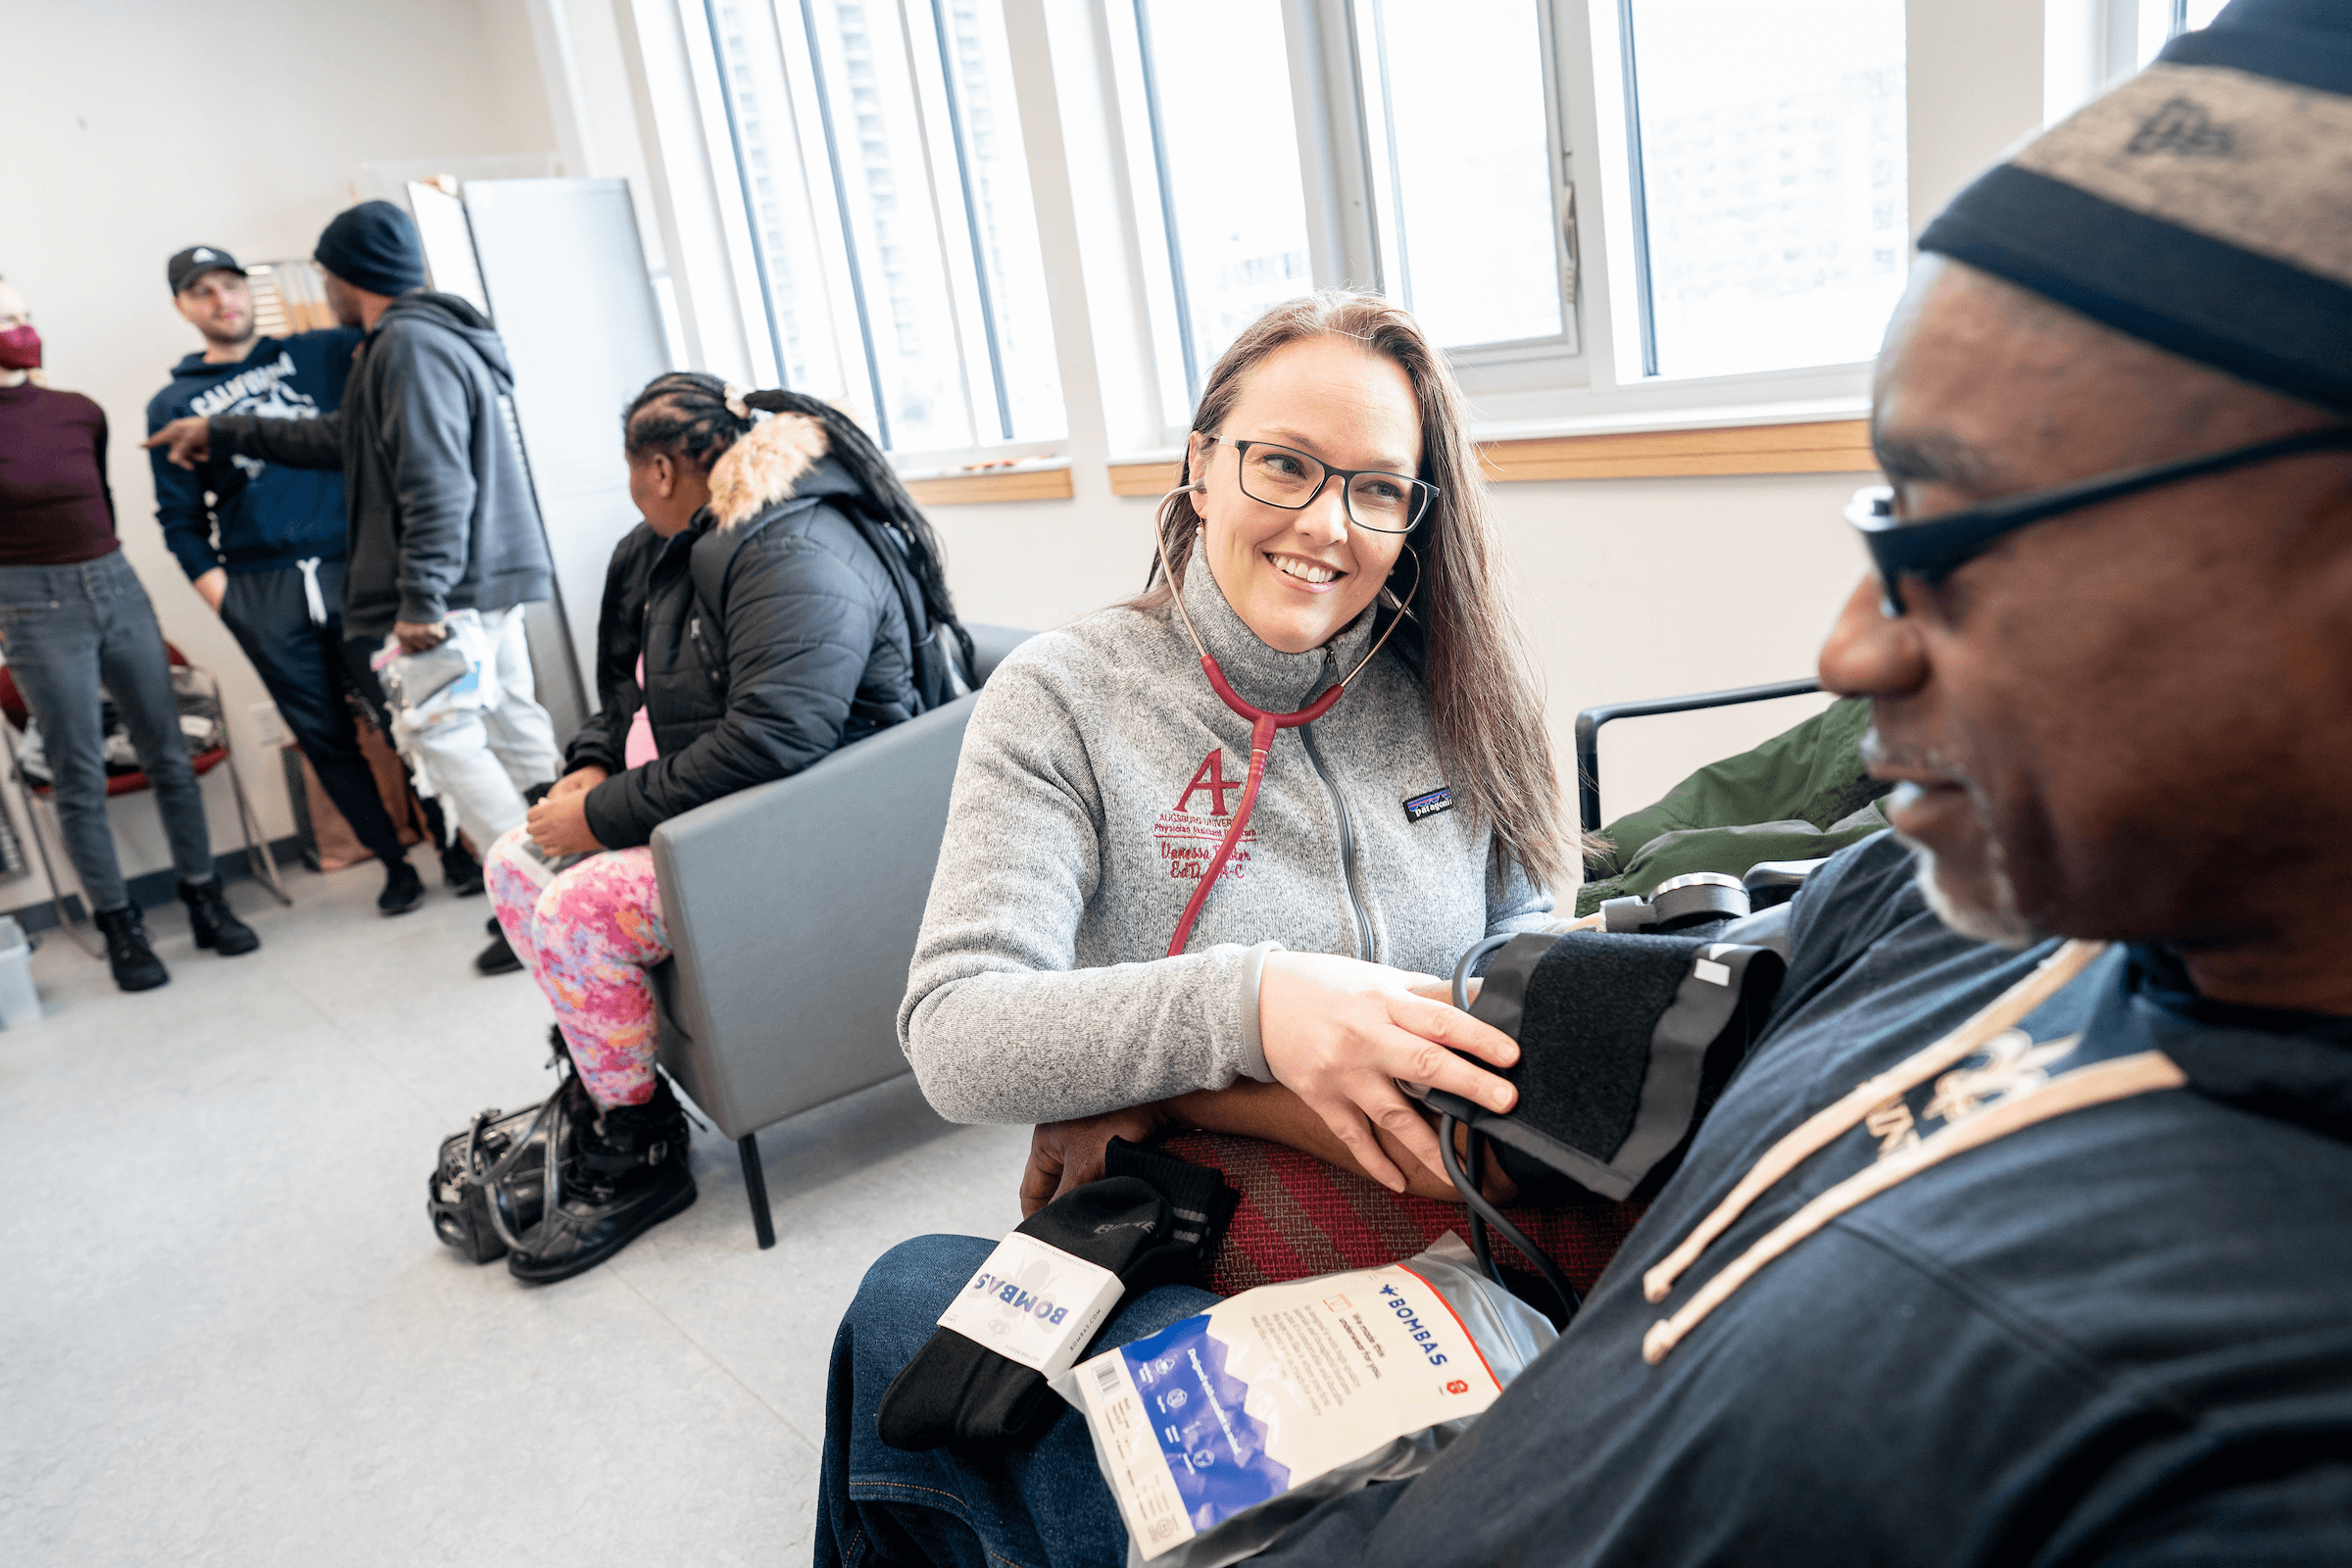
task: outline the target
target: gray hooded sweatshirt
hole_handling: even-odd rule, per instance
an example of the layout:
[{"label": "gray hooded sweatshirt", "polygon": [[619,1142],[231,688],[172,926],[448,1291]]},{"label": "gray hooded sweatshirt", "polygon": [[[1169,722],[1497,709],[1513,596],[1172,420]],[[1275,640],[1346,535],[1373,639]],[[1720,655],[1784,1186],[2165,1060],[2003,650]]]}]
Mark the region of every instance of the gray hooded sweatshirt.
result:
[{"label": "gray hooded sweatshirt", "polygon": [[347,492],[349,558],[343,612],[347,634],[373,638],[391,630],[396,620],[432,624],[454,610],[495,611],[553,597],[552,564],[508,405],[514,377],[499,334],[470,304],[455,296],[418,289],[396,299],[363,342],[336,413],[306,421],[224,415],[209,421],[215,457],[251,456],[294,467],[343,468]]},{"label": "gray hooded sweatshirt", "polygon": [[[1180,956],[1165,956],[1183,908],[1238,807],[1249,764],[1250,726],[1214,694],[1175,613],[1111,609],[1020,645],[982,689],[962,749],[946,834],[899,1018],[900,1040],[933,1107],[954,1121],[1017,1123],[1072,1118],[1270,1074],[1257,1034],[1257,986],[1265,953],[1276,948],[1340,955],[1441,975],[1483,935],[1543,928],[1552,902],[1515,869],[1498,890],[1490,879],[1490,825],[1451,806],[1420,682],[1384,649],[1321,721],[1278,734],[1254,814]],[[1272,650],[1245,626],[1204,568],[1189,572],[1184,599],[1208,649],[1242,698],[1276,712],[1298,710],[1361,659],[1375,632],[1369,610],[1323,650],[1296,656]]]}]

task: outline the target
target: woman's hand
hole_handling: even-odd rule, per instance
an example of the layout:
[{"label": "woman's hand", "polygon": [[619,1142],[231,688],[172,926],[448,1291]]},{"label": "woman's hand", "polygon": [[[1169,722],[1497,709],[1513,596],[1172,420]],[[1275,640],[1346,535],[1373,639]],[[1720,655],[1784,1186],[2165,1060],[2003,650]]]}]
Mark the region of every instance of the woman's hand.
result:
[{"label": "woman's hand", "polygon": [[1024,1219],[1073,1188],[1102,1177],[1107,1144],[1115,1136],[1136,1144],[1147,1143],[1172,1120],[1158,1104],[1145,1104],[1102,1115],[1038,1125],[1034,1130],[1029,1159],[1020,1184],[1020,1201]]},{"label": "woman's hand", "polygon": [[597,764],[588,764],[564,775],[554,784],[543,799],[552,801],[576,794],[584,794],[611,777],[609,770]]},{"label": "woman's hand", "polygon": [[1265,959],[1259,989],[1260,1031],[1269,1069],[1318,1115],[1367,1174],[1395,1192],[1407,1192],[1408,1183],[1374,1133],[1383,1130],[1431,1172],[1443,1171],[1436,1132],[1398,1088],[1396,1079],[1427,1085],[1502,1112],[1513,1106],[1514,1086],[1475,1066],[1461,1052],[1503,1067],[1517,1061],[1518,1046],[1501,1032],[1446,1004],[1415,994],[1413,987],[1436,984],[1435,978],[1335,956],[1273,952]]},{"label": "woman's hand", "polygon": [[[1294,1149],[1357,1175],[1366,1175],[1353,1154],[1295,1093],[1281,1085],[1244,1079],[1225,1089],[1194,1091],[1161,1102],[1177,1126],[1260,1139]],[[1460,1195],[1439,1168],[1427,1167],[1391,1135],[1376,1126],[1373,1130],[1382,1149],[1406,1177],[1408,1195],[1460,1203]],[[1483,1182],[1484,1195],[1497,1203],[1509,1203],[1519,1195],[1516,1186],[1495,1160],[1488,1163]],[[1467,1162],[1467,1128],[1456,1128],[1457,1154]]]},{"label": "woman's hand", "polygon": [[542,852],[552,858],[567,855],[593,853],[605,848],[594,836],[585,819],[586,789],[579,789],[564,796],[552,791],[530,809],[525,823],[529,836]]}]

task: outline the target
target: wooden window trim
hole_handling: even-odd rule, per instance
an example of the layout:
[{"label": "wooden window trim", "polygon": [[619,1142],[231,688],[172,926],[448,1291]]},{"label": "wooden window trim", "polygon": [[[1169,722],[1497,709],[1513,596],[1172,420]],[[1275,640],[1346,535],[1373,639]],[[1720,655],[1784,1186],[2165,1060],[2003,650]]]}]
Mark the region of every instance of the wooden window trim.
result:
[{"label": "wooden window trim", "polygon": [[[1565,479],[1875,471],[1866,419],[1514,439],[1489,443],[1481,447],[1482,466],[1491,482],[1517,482]],[[1113,495],[1157,496],[1176,485],[1176,462],[1112,464],[1108,471]]]},{"label": "wooden window trim", "polygon": [[906,489],[917,503],[926,506],[1074,499],[1074,488],[1070,469],[1066,465],[1055,467],[1017,469],[992,473],[954,474],[906,480]]}]

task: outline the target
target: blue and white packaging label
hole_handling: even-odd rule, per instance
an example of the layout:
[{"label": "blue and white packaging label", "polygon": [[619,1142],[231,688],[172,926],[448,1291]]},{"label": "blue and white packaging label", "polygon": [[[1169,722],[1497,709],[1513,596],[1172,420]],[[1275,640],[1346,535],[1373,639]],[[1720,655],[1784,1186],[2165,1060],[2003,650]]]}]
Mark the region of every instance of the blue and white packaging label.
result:
[{"label": "blue and white packaging label", "polygon": [[1151,1337],[1089,1359],[1062,1386],[1075,1385],[1097,1438],[1098,1454],[1142,1558],[1153,1559],[1243,1510],[1294,1490],[1402,1436],[1482,1413],[1502,1388],[1451,1304],[1411,1267],[1397,1265],[1253,1289]]},{"label": "blue and white packaging label", "polygon": [[1119,1300],[1124,1289],[1116,1273],[1015,1231],[1007,1235],[939,1319],[937,1323],[1051,1379],[1068,1369]]}]

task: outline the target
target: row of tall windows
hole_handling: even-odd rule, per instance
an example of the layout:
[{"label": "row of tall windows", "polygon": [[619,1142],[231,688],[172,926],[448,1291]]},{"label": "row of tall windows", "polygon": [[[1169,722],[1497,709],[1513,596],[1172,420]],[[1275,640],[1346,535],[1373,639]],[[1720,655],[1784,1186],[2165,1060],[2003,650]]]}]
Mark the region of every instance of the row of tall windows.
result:
[{"label": "row of tall windows", "polygon": [[[1784,370],[1868,360],[1908,265],[1904,0],[1102,0],[1126,189],[1076,193],[1130,212],[1153,332],[1163,424],[1175,432],[1217,357],[1264,308],[1322,284],[1376,288],[1413,311],[1462,366],[1510,362],[1564,386],[1587,384],[1580,236],[1597,220],[1592,180],[1621,179],[1633,232],[1610,237],[1632,261],[1634,341],[1615,344],[1613,382]],[[786,383],[858,406],[897,453],[940,453],[1060,438],[1066,427],[1002,0],[680,0],[701,9],[711,37],[760,298],[752,312]],[[2127,0],[2151,11],[2139,36],[2154,41],[2207,22],[2221,0]],[[1605,99],[1623,128],[1593,146],[1572,133]],[[1614,59],[1589,42],[1614,33]]]}]

